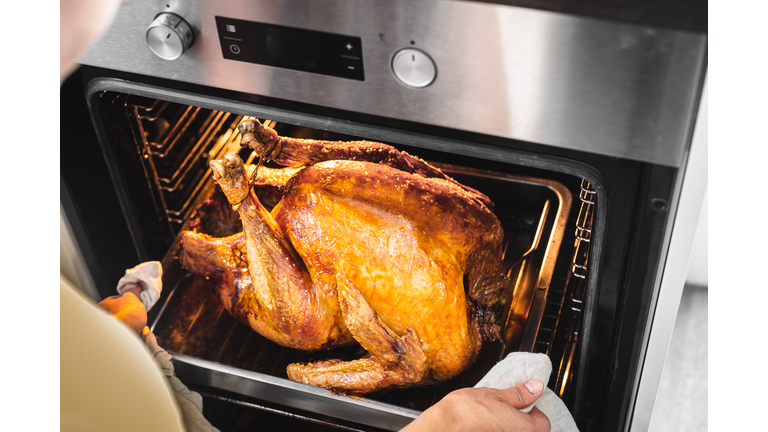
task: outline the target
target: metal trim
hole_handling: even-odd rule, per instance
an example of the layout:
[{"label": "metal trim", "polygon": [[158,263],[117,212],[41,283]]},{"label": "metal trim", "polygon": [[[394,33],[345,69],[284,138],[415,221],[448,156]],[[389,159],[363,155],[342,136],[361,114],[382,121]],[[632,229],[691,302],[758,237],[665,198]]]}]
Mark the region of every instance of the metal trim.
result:
[{"label": "metal trim", "polygon": [[207,391],[198,391],[204,397],[242,406],[288,417],[302,421],[309,422],[342,430],[356,432],[365,432],[360,429],[354,428],[317,419],[290,412],[272,408],[252,403],[226,397],[206,392]]},{"label": "metal trim", "polygon": [[[294,408],[326,415],[387,430],[400,430],[416,418],[421,412],[384,403],[369,399],[360,399],[334,394],[328,390],[259,373],[244,370],[180,354],[171,353],[176,374],[183,381],[217,388],[252,397],[269,400]],[[302,394],[301,398],[292,397],[296,394]],[[268,392],[268,399],[261,396]]]}]

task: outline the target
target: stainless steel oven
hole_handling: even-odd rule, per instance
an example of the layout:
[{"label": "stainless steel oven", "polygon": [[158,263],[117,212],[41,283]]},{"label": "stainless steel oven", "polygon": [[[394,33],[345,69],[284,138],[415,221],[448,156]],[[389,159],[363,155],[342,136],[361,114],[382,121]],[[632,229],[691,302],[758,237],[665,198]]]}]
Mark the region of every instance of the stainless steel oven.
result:
[{"label": "stainless steel oven", "polygon": [[[648,423],[681,290],[695,224],[687,222],[697,214],[703,191],[697,185],[706,175],[706,149],[692,144],[705,79],[707,43],[706,29],[684,20],[646,20],[561,7],[558,12],[540,10],[545,6],[520,3],[523,7],[481,2],[427,1],[134,1],[123,3],[111,28],[81,60],[81,67],[61,87],[61,205],[85,269],[101,297],[108,296],[124,270],[149,259],[164,262],[164,295],[149,317],[160,344],[173,354],[178,376],[206,398],[206,415],[227,430],[251,421],[319,430],[397,430],[453,389],[472,385],[503,355],[513,349],[547,353],[554,364],[549,386],[563,398],[582,430],[644,430]],[[511,299],[504,313],[504,343],[488,345],[471,369],[440,386],[401,390],[354,399],[286,380],[285,364],[299,360],[358,355],[357,349],[312,353],[282,349],[231,319],[203,280],[183,270],[176,259],[180,231],[192,229],[221,236],[237,225],[208,173],[207,161],[233,149],[247,161],[255,155],[240,148],[236,125],[247,116],[267,122],[282,135],[318,139],[365,139],[383,142],[433,163],[451,176],[489,195],[505,230],[505,270]]]}]

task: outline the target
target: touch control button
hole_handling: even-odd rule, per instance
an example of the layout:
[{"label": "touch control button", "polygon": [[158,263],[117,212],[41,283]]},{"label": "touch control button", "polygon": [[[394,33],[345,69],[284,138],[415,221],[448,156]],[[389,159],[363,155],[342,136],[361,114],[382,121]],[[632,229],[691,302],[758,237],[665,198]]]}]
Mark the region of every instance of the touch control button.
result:
[{"label": "touch control button", "polygon": [[399,81],[408,86],[416,88],[420,88],[428,86],[435,80],[437,72],[435,64],[429,56],[422,51],[411,48],[406,48],[397,52],[394,56],[392,62],[392,68],[395,75]]}]

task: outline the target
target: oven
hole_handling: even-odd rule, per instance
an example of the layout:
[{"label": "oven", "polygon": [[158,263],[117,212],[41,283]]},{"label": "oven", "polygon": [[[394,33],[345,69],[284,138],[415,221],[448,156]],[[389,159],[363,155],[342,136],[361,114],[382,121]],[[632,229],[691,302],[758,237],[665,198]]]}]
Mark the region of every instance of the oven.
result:
[{"label": "oven", "polygon": [[[682,288],[706,170],[706,147],[697,146],[695,126],[705,82],[707,30],[680,17],[646,21],[574,10],[549,11],[481,2],[425,1],[151,1],[135,0],[122,5],[111,27],[83,58],[79,69],[61,86],[61,209],[86,279],[99,299],[110,295],[125,269],[151,259],[164,263],[163,296],[149,314],[151,329],[173,357],[178,377],[205,397],[205,416],[223,430],[269,425],[315,430],[398,430],[453,389],[474,385],[504,354],[513,351],[545,352],[553,362],[549,386],[565,401],[581,430],[646,430]],[[505,230],[504,273],[510,300],[504,307],[501,341],[487,344],[469,370],[440,385],[391,391],[356,399],[287,380],[285,366],[291,362],[361,356],[359,347],[307,353],[280,347],[255,333],[228,315],[206,281],[182,269],[177,257],[181,231],[194,230],[220,236],[231,234],[238,217],[224,204],[208,168],[208,161],[234,150],[249,164],[256,154],[239,146],[238,123],[249,117],[265,122],[283,136],[333,140],[363,139],[385,143],[428,161],[459,181],[488,195]]]}]

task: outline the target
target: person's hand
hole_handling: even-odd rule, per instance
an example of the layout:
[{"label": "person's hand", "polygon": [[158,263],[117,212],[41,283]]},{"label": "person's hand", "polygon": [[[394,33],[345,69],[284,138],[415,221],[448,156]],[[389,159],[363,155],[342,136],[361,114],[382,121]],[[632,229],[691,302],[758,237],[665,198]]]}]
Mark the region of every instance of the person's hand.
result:
[{"label": "person's hand", "polygon": [[98,304],[116,318],[121,321],[139,335],[141,335],[143,330],[147,323],[147,312],[139,297],[141,290],[140,286],[126,290],[123,295],[107,297]]},{"label": "person's hand", "polygon": [[544,387],[540,380],[534,379],[503,390],[487,388],[467,388],[454,391],[425,411],[415,420],[400,432],[435,431],[444,432],[473,430],[484,431],[549,432],[551,427],[549,420],[543,413],[534,407],[528,415],[518,410],[532,405],[543,393]]}]

